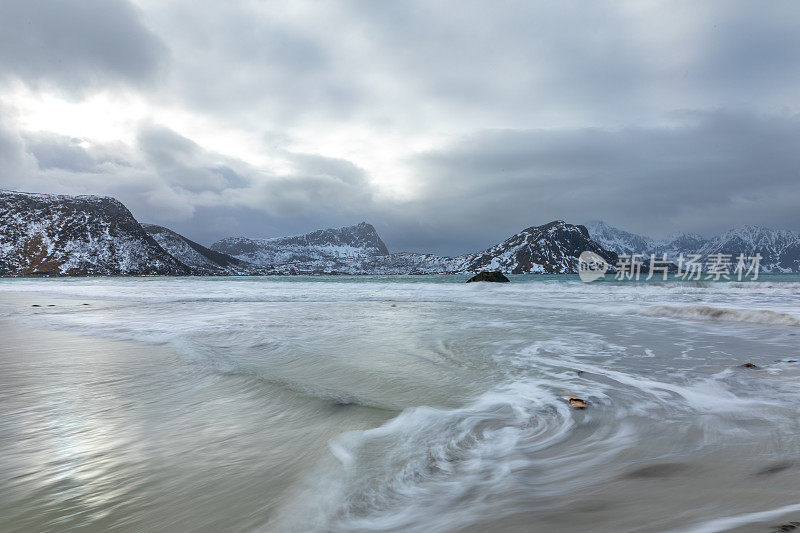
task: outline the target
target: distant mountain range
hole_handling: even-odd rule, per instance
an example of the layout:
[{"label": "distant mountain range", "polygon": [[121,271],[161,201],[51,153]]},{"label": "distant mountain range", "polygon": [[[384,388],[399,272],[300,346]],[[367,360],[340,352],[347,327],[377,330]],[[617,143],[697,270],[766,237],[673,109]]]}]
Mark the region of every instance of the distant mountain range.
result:
[{"label": "distant mountain range", "polygon": [[704,257],[719,253],[735,257],[741,254],[749,256],[761,255],[760,271],[778,273],[800,272],[800,233],[786,230],[776,230],[753,225],[746,225],[739,228],[730,230],[718,236],[708,239],[694,233],[683,233],[664,240],[656,240],[649,237],[625,231],[608,225],[601,221],[595,221],[586,225],[593,240],[606,249],[621,254],[655,254],[658,258],[666,254],[674,263],[682,253],[685,257],[693,253]]},{"label": "distant mountain range", "polygon": [[555,221],[541,226],[531,227],[486,250],[454,257],[444,257],[431,254],[399,253],[391,255],[373,226],[364,222],[357,225],[336,229],[321,230],[299,236],[268,239],[227,238],[213,244],[212,249],[261,266],[271,273],[293,274],[336,273],[361,274],[422,274],[469,273],[485,270],[498,270],[514,274],[541,273],[577,273],[578,257],[584,250],[591,250],[613,264],[617,255],[604,249],[591,240],[585,227],[572,225],[562,221]]},{"label": "distant mountain range", "polygon": [[472,273],[484,270],[497,270],[513,274],[556,274],[577,272],[579,255],[584,251],[593,251],[613,266],[620,254],[667,254],[672,260],[681,253],[762,254],[762,272],[800,272],[800,234],[748,226],[709,239],[691,233],[660,241],[595,222],[586,227],[558,220],[539,226],[532,226],[483,251],[452,257],[413,253],[390,253],[373,226],[365,222],[343,228],[318,230],[307,234],[269,239],[233,237],[220,240],[208,248],[162,226],[138,223],[123,204],[110,197],[47,195],[0,190],[0,276],[153,275],[431,274]]}]

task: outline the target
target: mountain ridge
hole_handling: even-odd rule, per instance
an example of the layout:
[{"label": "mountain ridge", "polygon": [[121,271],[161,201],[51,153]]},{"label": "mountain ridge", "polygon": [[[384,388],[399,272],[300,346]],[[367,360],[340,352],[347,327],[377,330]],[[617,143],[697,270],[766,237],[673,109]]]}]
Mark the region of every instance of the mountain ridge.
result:
[{"label": "mountain ridge", "polygon": [[251,275],[276,274],[463,274],[486,270],[498,270],[508,274],[530,274],[577,273],[579,253],[592,250],[613,266],[621,253],[666,254],[673,262],[679,254],[762,254],[762,272],[800,272],[800,233],[747,224],[709,239],[690,232],[659,241],[596,221],[584,226],[557,220],[538,226],[531,226],[484,250],[452,257],[415,253],[391,253],[372,225],[366,222],[343,227],[322,229],[303,234],[267,239],[228,237],[206,247],[163,226],[139,223],[125,206],[114,198],[90,195],[70,196],[0,190],[0,276],[143,275]]},{"label": "mountain ridge", "polygon": [[[679,256],[699,255],[704,258],[714,254],[730,255],[735,259],[740,254],[753,258],[757,253],[761,255],[760,271],[767,273],[775,272],[780,273],[800,272],[800,233],[791,230],[773,229],[758,225],[748,224],[731,229],[709,239],[695,233],[682,233],[660,241],[641,235],[631,233],[609,225],[598,220],[591,228],[598,233],[592,236],[605,247],[620,254],[640,253],[646,256],[653,254],[660,258],[665,253],[670,261],[676,262]],[[635,240],[648,244],[644,249],[640,248],[632,251],[628,245]],[[627,237],[632,235],[634,240]]]},{"label": "mountain ridge", "polygon": [[149,235],[168,253],[193,270],[195,274],[222,275],[243,275],[259,273],[257,266],[235,258],[223,253],[212,250],[168,228],[156,224],[140,223],[144,230]]}]

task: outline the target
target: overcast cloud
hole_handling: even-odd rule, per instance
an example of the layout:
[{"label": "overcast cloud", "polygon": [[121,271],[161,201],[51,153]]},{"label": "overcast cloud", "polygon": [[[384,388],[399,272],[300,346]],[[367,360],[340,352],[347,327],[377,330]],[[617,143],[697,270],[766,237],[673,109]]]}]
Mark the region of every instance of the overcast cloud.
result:
[{"label": "overcast cloud", "polygon": [[599,218],[625,229],[659,237],[683,230],[711,234],[748,222],[800,231],[800,115],[800,6],[795,2],[429,2],[317,2],[110,0],[6,0],[0,4],[0,188],[53,193],[113,195],[126,204],[140,221],[164,224],[205,245],[229,235],[268,237],[366,221],[374,223],[391,250],[457,253],[482,249],[521,229],[559,218],[576,224]]}]

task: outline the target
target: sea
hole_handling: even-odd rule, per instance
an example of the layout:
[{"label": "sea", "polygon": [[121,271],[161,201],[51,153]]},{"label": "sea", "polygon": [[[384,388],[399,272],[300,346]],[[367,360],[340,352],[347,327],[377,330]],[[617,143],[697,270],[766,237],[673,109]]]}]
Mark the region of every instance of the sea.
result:
[{"label": "sea", "polygon": [[800,521],[800,275],[761,275],[757,281],[580,281],[577,276],[510,276],[511,283],[464,283],[466,276],[187,277],[0,279],[0,531],[168,531],[473,532],[774,531]]}]

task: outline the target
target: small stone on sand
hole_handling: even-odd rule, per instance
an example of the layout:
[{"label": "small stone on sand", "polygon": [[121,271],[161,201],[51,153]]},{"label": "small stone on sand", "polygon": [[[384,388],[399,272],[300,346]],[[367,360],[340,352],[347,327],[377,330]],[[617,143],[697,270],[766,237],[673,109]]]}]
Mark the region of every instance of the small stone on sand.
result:
[{"label": "small stone on sand", "polygon": [[567,397],[570,406],[576,409],[585,409],[587,406],[586,402],[582,399],[574,396]]}]

